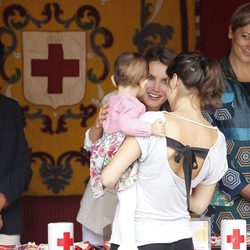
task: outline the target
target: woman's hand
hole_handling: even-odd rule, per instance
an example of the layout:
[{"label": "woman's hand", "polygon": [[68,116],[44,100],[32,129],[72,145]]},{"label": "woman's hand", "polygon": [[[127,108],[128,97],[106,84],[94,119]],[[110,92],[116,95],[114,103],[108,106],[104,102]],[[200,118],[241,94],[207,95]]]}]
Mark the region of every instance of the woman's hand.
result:
[{"label": "woman's hand", "polygon": [[109,105],[110,104],[106,103],[101,108],[96,119],[94,126],[91,127],[89,131],[89,138],[92,143],[93,143],[102,137],[103,131],[103,121],[105,121],[107,117],[108,113],[108,109]]},{"label": "woman's hand", "polygon": [[103,105],[100,110],[94,125],[97,128],[103,128],[102,123],[103,125],[103,121],[105,121],[107,117],[109,104],[107,103]]}]

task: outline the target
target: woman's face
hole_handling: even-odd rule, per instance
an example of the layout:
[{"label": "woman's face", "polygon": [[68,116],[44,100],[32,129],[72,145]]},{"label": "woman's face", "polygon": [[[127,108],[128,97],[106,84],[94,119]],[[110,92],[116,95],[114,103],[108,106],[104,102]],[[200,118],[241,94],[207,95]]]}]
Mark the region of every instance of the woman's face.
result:
[{"label": "woman's face", "polygon": [[230,28],[229,33],[228,37],[233,40],[232,41],[231,55],[235,57],[240,61],[244,63],[250,63],[250,24],[247,25],[236,29],[234,33],[233,33]]},{"label": "woman's face", "polygon": [[166,102],[167,101],[166,90],[167,77],[166,72],[167,66],[162,63],[158,61],[153,61],[149,63],[149,76],[148,81],[145,88],[145,92],[141,99],[141,100],[145,105],[147,109],[147,111],[159,111],[162,104]]}]

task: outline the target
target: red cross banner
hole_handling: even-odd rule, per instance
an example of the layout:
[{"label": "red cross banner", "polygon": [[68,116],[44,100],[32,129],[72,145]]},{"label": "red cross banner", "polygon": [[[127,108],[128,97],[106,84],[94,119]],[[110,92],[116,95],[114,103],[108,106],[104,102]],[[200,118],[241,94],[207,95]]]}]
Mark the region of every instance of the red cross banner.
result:
[{"label": "red cross banner", "polygon": [[74,250],[74,238],[73,227],[73,223],[67,222],[59,222],[57,223],[49,223],[48,226],[48,250]]},{"label": "red cross banner", "polygon": [[247,250],[247,246],[246,225],[246,221],[244,220],[227,220],[225,219],[221,221],[221,250]]},{"label": "red cross banner", "polygon": [[21,0],[0,0],[0,66],[0,93],[18,101],[23,113],[24,121],[24,130],[30,151],[30,157],[33,173],[30,184],[24,195],[35,196],[56,196],[83,195],[89,179],[89,156],[87,152],[81,150],[87,129],[95,123],[104,96],[115,90],[110,78],[113,73],[113,65],[118,55],[125,51],[136,51],[143,54],[153,45],[157,45],[168,48],[176,52],[196,50],[196,43],[199,39],[196,20],[198,20],[199,1],[153,0],[140,1],[128,0],[100,0],[96,1],[90,0],[60,0],[51,1],[37,0],[33,1]]},{"label": "red cross banner", "polygon": [[85,93],[85,71],[80,69],[85,69],[85,32],[23,32],[23,43],[24,69],[24,95],[29,102],[38,105],[45,105],[53,107],[55,109],[60,106],[71,105],[79,103],[82,99]]}]

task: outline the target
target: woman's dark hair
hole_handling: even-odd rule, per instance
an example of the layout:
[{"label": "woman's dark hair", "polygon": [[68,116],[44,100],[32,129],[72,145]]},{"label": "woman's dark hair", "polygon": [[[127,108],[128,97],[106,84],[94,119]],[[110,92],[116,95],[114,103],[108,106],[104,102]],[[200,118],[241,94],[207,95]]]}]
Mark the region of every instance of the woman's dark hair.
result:
[{"label": "woman's dark hair", "polygon": [[250,24],[250,3],[246,3],[238,7],[234,12],[231,18],[230,23],[231,28],[233,33],[234,33],[237,28],[243,27]]},{"label": "woman's dark hair", "polygon": [[223,74],[219,64],[216,60],[204,56],[199,52],[191,52],[189,53],[180,53],[170,64],[167,69],[167,74],[171,79],[175,73],[182,81],[184,85],[187,89],[196,89],[200,98],[202,107],[208,106],[217,107],[221,107],[221,98],[224,89]]},{"label": "woman's dark hair", "polygon": [[158,61],[167,66],[168,66],[171,61],[175,58],[176,54],[176,53],[169,49],[164,47],[154,46],[152,47],[146,51],[145,57],[148,63],[152,62],[153,61]]}]

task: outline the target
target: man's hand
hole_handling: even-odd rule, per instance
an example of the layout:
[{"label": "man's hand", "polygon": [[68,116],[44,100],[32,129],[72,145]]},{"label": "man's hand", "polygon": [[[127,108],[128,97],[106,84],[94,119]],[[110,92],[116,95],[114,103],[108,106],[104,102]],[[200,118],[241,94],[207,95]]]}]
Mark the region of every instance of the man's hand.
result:
[{"label": "man's hand", "polygon": [[0,193],[0,213],[2,209],[7,206],[8,202],[6,196],[2,193]]},{"label": "man's hand", "polygon": [[0,230],[1,230],[3,226],[3,221],[1,213],[0,215]]}]

